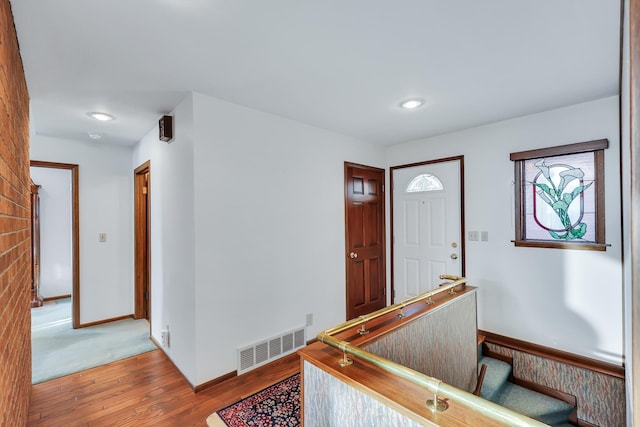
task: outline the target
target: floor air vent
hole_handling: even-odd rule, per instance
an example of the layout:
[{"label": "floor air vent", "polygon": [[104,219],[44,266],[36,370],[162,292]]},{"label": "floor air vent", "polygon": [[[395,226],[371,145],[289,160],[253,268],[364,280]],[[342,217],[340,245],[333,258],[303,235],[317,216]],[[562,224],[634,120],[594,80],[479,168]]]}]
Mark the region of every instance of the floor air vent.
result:
[{"label": "floor air vent", "polygon": [[237,348],[238,364],[238,375],[265,364],[280,357],[291,353],[300,348],[305,346],[306,340],[306,332],[305,327],[300,327],[281,334],[241,348]]}]

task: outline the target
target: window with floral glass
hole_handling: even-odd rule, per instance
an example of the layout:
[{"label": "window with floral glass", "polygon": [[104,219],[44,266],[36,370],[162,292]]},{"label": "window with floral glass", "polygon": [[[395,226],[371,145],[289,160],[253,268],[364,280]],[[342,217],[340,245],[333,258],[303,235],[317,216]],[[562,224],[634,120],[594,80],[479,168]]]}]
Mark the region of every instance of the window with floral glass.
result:
[{"label": "window with floral glass", "polygon": [[523,152],[511,153],[510,157],[515,163],[516,236],[514,243],[518,246],[606,250],[604,223],[604,151],[608,146],[608,139],[599,140]]}]

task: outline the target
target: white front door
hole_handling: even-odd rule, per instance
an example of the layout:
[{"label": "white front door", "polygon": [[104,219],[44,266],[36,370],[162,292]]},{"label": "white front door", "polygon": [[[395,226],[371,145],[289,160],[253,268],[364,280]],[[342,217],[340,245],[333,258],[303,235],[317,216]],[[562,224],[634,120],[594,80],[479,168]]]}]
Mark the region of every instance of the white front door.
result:
[{"label": "white front door", "polygon": [[435,288],[444,281],[439,278],[440,274],[461,275],[463,262],[462,258],[461,223],[461,162],[457,159],[443,162],[393,169],[393,211],[394,287],[395,293],[394,304]]}]

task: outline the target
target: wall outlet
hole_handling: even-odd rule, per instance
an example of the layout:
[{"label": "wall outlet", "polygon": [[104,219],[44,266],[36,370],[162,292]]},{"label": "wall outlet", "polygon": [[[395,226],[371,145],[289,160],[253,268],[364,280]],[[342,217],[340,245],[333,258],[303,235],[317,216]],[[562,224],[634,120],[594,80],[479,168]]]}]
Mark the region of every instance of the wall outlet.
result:
[{"label": "wall outlet", "polygon": [[170,346],[170,341],[169,326],[167,325],[165,329],[161,330],[161,336],[162,346],[165,347],[169,348]]},{"label": "wall outlet", "polygon": [[313,313],[308,313],[306,316],[306,326],[310,326],[313,325]]},{"label": "wall outlet", "polygon": [[107,234],[105,233],[99,233],[99,242],[103,243],[107,241]]},{"label": "wall outlet", "polygon": [[468,240],[471,241],[479,241],[479,232],[477,231],[468,231]]}]

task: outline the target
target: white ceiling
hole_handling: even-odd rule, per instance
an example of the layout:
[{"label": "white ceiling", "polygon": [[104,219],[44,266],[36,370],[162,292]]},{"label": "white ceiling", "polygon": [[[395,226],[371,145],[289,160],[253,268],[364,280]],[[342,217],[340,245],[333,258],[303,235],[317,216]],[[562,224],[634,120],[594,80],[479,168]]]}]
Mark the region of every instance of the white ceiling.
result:
[{"label": "white ceiling", "polygon": [[[11,0],[30,95],[33,132],[65,138],[88,139],[87,132],[96,131],[106,135],[101,141],[132,145],[151,129],[162,114],[171,111],[190,90],[372,142],[389,145],[617,94],[620,50],[620,2],[616,0],[142,0]],[[397,108],[402,98],[425,97],[427,105],[413,112]],[[99,123],[85,115],[90,111],[103,111],[118,117],[114,122]]]}]

